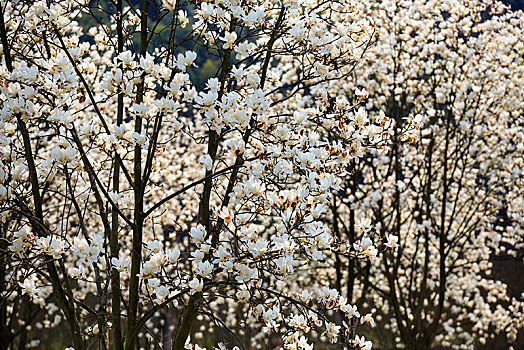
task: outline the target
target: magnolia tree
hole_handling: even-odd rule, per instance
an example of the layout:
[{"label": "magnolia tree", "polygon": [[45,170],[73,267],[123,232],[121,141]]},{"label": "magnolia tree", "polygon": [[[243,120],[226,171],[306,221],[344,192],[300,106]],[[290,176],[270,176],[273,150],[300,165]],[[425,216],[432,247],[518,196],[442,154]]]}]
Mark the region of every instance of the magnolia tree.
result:
[{"label": "magnolia tree", "polygon": [[[523,113],[522,95],[524,80],[523,44],[524,26],[522,12],[513,13],[500,3],[491,1],[387,1],[377,1],[365,14],[376,19],[379,39],[367,52],[348,83],[334,86],[331,93],[338,96],[341,91],[350,91],[355,87],[364,87],[371,93],[367,105],[369,116],[362,110],[363,123],[374,123],[388,118],[392,120],[390,149],[367,148],[361,162],[355,159],[351,174],[341,185],[340,196],[331,198],[330,217],[334,234],[371,261],[364,263],[339,251],[331,256],[333,268],[315,279],[325,282],[325,275],[331,276],[333,286],[351,302],[372,312],[379,321],[372,334],[385,348],[400,346],[411,349],[425,349],[434,346],[465,348],[481,346],[496,335],[503,334],[510,345],[523,327],[524,304],[521,295],[509,295],[505,284],[490,276],[492,255],[504,252],[514,255],[522,248],[523,228]],[[397,142],[404,136],[399,133],[412,115],[425,126],[408,141],[421,140],[411,145]],[[501,216],[509,216],[504,225],[497,225]],[[382,241],[378,253],[372,242]]]},{"label": "magnolia tree", "polygon": [[[0,187],[1,206],[0,323],[0,348],[40,347],[53,328],[70,330],[66,345],[75,349],[196,348],[202,346],[263,348],[280,345],[287,349],[311,349],[313,341],[370,349],[371,343],[356,335],[356,307],[335,289],[316,284],[303,288],[302,276],[326,266],[326,255],[336,250],[357,260],[368,255],[341,245],[323,215],[354,165],[368,149],[385,148],[391,134],[413,140],[416,120],[394,125],[387,117],[369,124],[363,110],[354,109],[368,93],[358,88],[346,98],[348,92],[335,88],[348,82],[358,62],[374,39],[375,27],[362,6],[352,1],[225,1],[199,2],[174,0],[130,2],[108,1],[105,8],[72,0],[56,1],[5,1],[1,4]],[[216,63],[217,70],[201,85],[195,83],[195,64],[205,59]],[[85,32],[78,21],[88,18],[99,23]],[[362,320],[372,323],[371,315]]]}]

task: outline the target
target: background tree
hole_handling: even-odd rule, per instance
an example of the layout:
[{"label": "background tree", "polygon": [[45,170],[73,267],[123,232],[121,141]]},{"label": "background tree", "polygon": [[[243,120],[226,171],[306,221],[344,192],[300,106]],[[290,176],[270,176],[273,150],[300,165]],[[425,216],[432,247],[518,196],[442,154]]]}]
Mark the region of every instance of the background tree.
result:
[{"label": "background tree", "polygon": [[[377,19],[379,39],[364,56],[363,63],[356,68],[354,78],[335,91],[364,87],[370,92],[367,110],[385,110],[385,117],[393,120],[391,148],[386,150],[369,150],[364,160],[355,166],[353,175],[344,182],[341,196],[332,200],[331,217],[335,232],[347,243],[361,249],[363,239],[382,240],[384,247],[397,247],[381,254],[380,262],[362,263],[340,254],[334,255],[331,275],[338,290],[348,295],[348,300],[373,312],[379,321],[373,337],[387,349],[398,345],[413,349],[425,349],[436,345],[460,348],[484,344],[497,334],[504,333],[508,343],[514,342],[522,324],[523,296],[508,294],[506,285],[490,276],[493,255],[505,250],[515,257],[522,248],[522,142],[523,110],[522,13],[510,11],[500,3],[489,1],[415,1],[381,1],[369,7],[369,15]],[[409,117],[425,122],[419,134],[420,142],[409,145],[399,143],[399,132]],[[379,113],[372,113],[371,122],[384,119]],[[501,216],[508,216],[502,226],[496,228]]]}]

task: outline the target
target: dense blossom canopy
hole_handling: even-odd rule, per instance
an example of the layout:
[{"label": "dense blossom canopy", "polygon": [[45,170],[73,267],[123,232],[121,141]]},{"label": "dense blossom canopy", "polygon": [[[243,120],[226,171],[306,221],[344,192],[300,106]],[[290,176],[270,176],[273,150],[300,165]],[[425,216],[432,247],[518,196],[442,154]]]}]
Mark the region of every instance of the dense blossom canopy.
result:
[{"label": "dense blossom canopy", "polygon": [[[505,285],[487,278],[490,254],[509,246],[517,250],[523,222],[522,178],[522,18],[495,2],[476,0],[456,7],[453,1],[382,1],[371,4],[351,0],[143,1],[135,5],[119,0],[102,5],[90,1],[12,1],[1,4],[0,131],[0,200],[2,253],[0,262],[1,344],[42,347],[38,329],[67,328],[71,335],[65,345],[73,348],[130,349],[138,348],[203,349],[263,348],[312,349],[313,345],[345,348],[370,349],[375,321],[386,317],[387,327],[405,346],[417,348],[437,342],[444,346],[485,342],[487,331],[506,332],[511,341],[522,326],[522,302],[507,295]],[[502,209],[512,220],[502,233],[491,225]],[[80,25],[87,19],[98,23],[88,29]]]}]

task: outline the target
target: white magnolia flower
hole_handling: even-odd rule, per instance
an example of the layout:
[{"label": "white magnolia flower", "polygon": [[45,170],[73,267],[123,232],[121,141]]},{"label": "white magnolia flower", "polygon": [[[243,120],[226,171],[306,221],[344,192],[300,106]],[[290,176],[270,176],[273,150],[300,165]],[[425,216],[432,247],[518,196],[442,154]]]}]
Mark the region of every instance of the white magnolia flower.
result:
[{"label": "white magnolia flower", "polygon": [[219,38],[223,41],[224,41],[223,48],[227,50],[228,49],[232,49],[234,46],[237,36],[236,32],[226,32],[223,37]]},{"label": "white magnolia flower", "polygon": [[190,293],[192,294],[196,293],[201,292],[203,288],[203,284],[202,280],[201,280],[196,277],[195,277],[190,281],[189,281],[188,285],[191,290]]},{"label": "white magnolia flower", "polygon": [[111,262],[113,266],[117,271],[122,272],[128,268],[129,264],[129,258],[127,257],[122,257],[118,258],[114,257],[111,260]]}]

